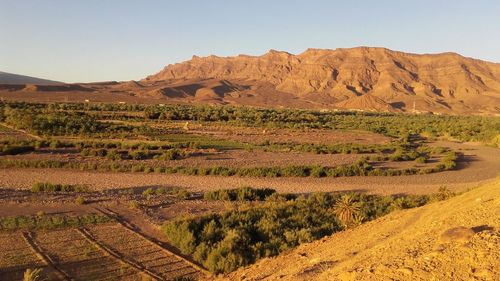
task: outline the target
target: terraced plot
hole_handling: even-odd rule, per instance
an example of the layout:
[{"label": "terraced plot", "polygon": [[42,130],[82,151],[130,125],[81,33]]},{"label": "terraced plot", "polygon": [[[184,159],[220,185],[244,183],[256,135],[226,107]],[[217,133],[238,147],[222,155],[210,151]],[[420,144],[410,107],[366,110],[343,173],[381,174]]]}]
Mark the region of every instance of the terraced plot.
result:
[{"label": "terraced plot", "polygon": [[23,240],[23,236],[21,232],[14,232],[10,233],[0,233],[0,280],[22,280],[24,271],[29,268],[33,269],[40,268],[43,270],[43,274],[51,278],[56,278],[54,272],[42,259],[38,257],[29,244]]},{"label": "terraced plot", "polygon": [[41,231],[33,234],[33,241],[47,257],[51,259],[55,265],[69,277],[75,280],[141,280],[143,273],[119,259],[110,255],[96,246],[85,238],[77,229],[64,229],[66,230],[46,231]]},{"label": "terraced plot", "polygon": [[168,251],[156,244],[146,239],[129,229],[117,224],[106,224],[104,225],[96,225],[90,226],[86,229],[88,234],[98,243],[100,243],[120,255],[125,257],[132,262],[142,267],[152,275],[159,279],[166,280],[178,280],[181,278],[196,278],[200,276],[200,270],[190,263]]}]

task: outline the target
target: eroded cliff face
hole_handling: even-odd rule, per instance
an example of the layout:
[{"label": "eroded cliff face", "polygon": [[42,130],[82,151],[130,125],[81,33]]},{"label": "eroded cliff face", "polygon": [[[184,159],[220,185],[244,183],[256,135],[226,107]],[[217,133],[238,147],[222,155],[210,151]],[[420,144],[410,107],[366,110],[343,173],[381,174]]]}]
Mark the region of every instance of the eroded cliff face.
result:
[{"label": "eroded cliff face", "polygon": [[[470,108],[481,107],[492,110],[500,106],[500,64],[491,63],[464,57],[453,53],[447,53],[432,55],[417,55],[393,51],[383,48],[358,47],[360,48],[330,50],[316,49],[309,49],[298,55],[272,50],[261,56],[251,56],[241,55],[234,57],[194,57],[189,61],[167,66],[160,72],[144,79],[148,82],[166,80],[204,80],[208,79],[231,80],[250,85],[260,82],[270,83],[276,91],[287,93],[303,98],[310,98],[318,93],[330,96],[341,107],[343,105],[361,109],[368,104],[388,104],[392,107],[407,110],[413,109],[413,105],[424,110],[463,110]],[[368,94],[367,98],[358,98]]]}]

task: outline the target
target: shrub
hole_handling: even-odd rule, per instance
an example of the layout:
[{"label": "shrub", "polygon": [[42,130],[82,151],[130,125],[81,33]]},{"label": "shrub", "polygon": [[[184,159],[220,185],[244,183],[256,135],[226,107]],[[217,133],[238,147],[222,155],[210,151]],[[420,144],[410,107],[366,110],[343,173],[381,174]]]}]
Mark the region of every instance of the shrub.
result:
[{"label": "shrub", "polygon": [[455,151],[450,151],[441,159],[441,163],[445,170],[451,170],[455,168],[456,166],[456,162],[458,159],[458,153],[454,152]]},{"label": "shrub", "polygon": [[[180,249],[183,254],[191,256],[211,271],[218,273],[231,271],[239,267],[250,264],[261,258],[272,256],[305,242],[309,242],[333,233],[342,229],[342,225],[354,226],[364,221],[371,220],[384,215],[395,209],[412,208],[426,204],[432,196],[421,195],[403,196],[384,196],[355,193],[344,194],[338,193],[316,193],[296,198],[288,198],[273,192],[267,198],[269,202],[243,211],[236,210],[218,214],[211,214],[198,217],[181,218],[166,222],[162,227],[163,231],[173,245]],[[214,192],[208,192],[203,196],[210,200],[236,200],[238,192],[234,190],[219,190]],[[250,188],[240,194],[247,194]]]},{"label": "shrub", "polygon": [[423,156],[420,156],[416,158],[415,161],[416,163],[423,164],[427,162],[427,158]]},{"label": "shrub", "polygon": [[124,157],[124,155],[117,150],[111,150],[107,153],[106,157],[111,160],[122,160]]},{"label": "shrub", "polygon": [[87,203],[86,199],[84,197],[80,196],[79,196],[75,199],[75,203],[78,205],[83,205]]},{"label": "shrub", "polygon": [[189,199],[191,195],[188,191],[183,189],[178,189],[180,190],[177,190],[175,194],[178,199],[185,200]]},{"label": "shrub", "polygon": [[2,147],[2,153],[5,155],[15,155],[33,151],[35,150],[35,147],[34,146],[30,146],[12,145],[6,145]]},{"label": "shrub", "polygon": [[177,149],[170,149],[168,150],[157,157],[157,159],[162,160],[177,160],[183,158],[185,155],[181,150]]},{"label": "shrub", "polygon": [[204,199],[207,200],[237,201],[262,201],[276,192],[274,189],[264,188],[266,189],[259,189],[248,187],[244,187],[236,189],[222,189],[210,191],[204,193]]},{"label": "shrub", "polygon": [[147,158],[148,154],[147,152],[143,151],[133,151],[129,153],[130,157],[135,160],[143,160]]},{"label": "shrub", "polygon": [[130,201],[129,204],[129,208],[134,209],[140,209],[141,206],[140,203],[134,200],[135,201]]},{"label": "shrub", "polygon": [[143,172],[145,168],[143,165],[139,164],[135,165],[133,165],[131,169],[132,172]]},{"label": "shrub", "polygon": [[148,188],[142,192],[142,195],[148,197],[153,196],[151,195],[155,194],[155,190],[152,188]]},{"label": "shrub", "polygon": [[76,185],[60,184],[56,184],[45,182],[37,182],[32,185],[31,191],[34,192],[74,192],[78,193],[83,192],[89,192],[90,190],[88,186],[82,185]]}]

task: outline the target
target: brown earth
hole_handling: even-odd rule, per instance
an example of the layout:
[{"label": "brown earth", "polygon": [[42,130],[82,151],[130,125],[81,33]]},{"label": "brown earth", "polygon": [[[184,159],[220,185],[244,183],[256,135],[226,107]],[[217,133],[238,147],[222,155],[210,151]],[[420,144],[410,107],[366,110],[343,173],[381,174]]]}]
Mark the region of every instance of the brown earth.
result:
[{"label": "brown earth", "polygon": [[[390,144],[391,138],[383,135],[369,132],[357,131],[326,130],[316,129],[290,130],[292,129],[270,128],[264,129],[248,127],[220,126],[213,126],[205,124],[188,123],[189,134],[202,135],[206,135],[218,139],[222,139],[246,143],[260,144],[267,141],[274,143],[293,143],[316,144],[337,144],[341,143],[370,144]],[[172,123],[168,125],[172,126]]]},{"label": "brown earth", "polygon": [[290,152],[270,152],[260,151],[230,150],[206,152],[198,152],[183,159],[173,160],[157,160],[153,159],[141,160],[130,160],[112,161],[102,157],[90,157],[82,156],[74,151],[61,149],[57,153],[46,150],[40,150],[34,153],[9,156],[0,156],[1,159],[46,160],[51,160],[68,161],[80,163],[105,163],[142,164],[152,166],[157,166],[174,167],[178,166],[185,167],[210,167],[214,166],[235,167],[264,167],[287,166],[313,165],[328,166],[348,165],[353,163],[363,155],[353,154],[321,154]]},{"label": "brown earth", "polygon": [[350,230],[344,231],[311,243],[302,245],[288,253],[274,258],[266,258],[247,268],[239,270],[219,279],[228,280],[497,280],[500,276],[500,182],[496,181],[447,200],[408,210],[398,211]]},{"label": "brown earth", "polygon": [[167,66],[163,70],[140,81],[88,83],[84,84],[67,84],[55,86],[28,85],[24,87],[13,85],[0,85],[0,98],[11,100],[40,101],[97,102],[150,103],[194,103],[227,104],[272,107],[286,107],[320,109],[347,109],[377,111],[401,111],[422,113],[427,112],[454,114],[500,114],[500,64],[467,58],[454,53],[428,54],[421,55],[394,51],[383,48],[358,47],[347,49],[309,49],[298,55],[272,50],[261,56],[240,55],[235,57],[223,57],[211,56],[202,58],[194,56],[192,60]]},{"label": "brown earth", "polygon": [[166,186],[185,188],[191,191],[199,191],[246,186],[273,188],[280,192],[301,193],[327,191],[358,190],[371,193],[390,194],[408,193],[415,194],[423,194],[435,192],[441,187],[445,186],[455,191],[459,191],[475,186],[479,183],[493,179],[500,173],[500,150],[494,148],[471,144],[444,142],[435,145],[450,147],[465,154],[462,161],[458,163],[458,169],[450,171],[424,175],[388,177],[351,177],[329,178],[262,178],[211,176],[193,176],[177,174],[112,173],[105,173],[69,170],[45,169],[0,169],[0,188],[13,188],[28,189],[36,182],[47,182],[71,184],[85,184],[100,190],[116,189],[136,187]]},{"label": "brown earth", "polygon": [[28,268],[43,268],[42,277],[49,277],[49,280],[176,280],[181,278],[196,279],[206,272],[202,269],[145,237],[119,223],[108,223],[78,228],[72,228],[56,230],[42,230],[26,232],[17,231],[6,234],[0,232],[0,280],[22,280],[22,273]]}]

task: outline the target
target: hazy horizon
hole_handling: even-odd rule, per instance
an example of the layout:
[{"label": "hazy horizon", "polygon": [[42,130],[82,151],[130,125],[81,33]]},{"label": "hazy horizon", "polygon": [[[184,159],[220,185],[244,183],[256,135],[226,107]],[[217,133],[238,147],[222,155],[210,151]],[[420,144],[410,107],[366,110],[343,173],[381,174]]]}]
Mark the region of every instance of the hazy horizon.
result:
[{"label": "hazy horizon", "polygon": [[219,1],[215,4],[202,1],[170,1],[166,2],[146,1],[92,1],[66,1],[0,1],[0,31],[7,40],[0,45],[0,71],[66,82],[77,82],[138,80],[159,71],[166,65],[190,59],[193,55],[204,56],[210,55],[231,56],[241,54],[260,55],[272,49],[298,54],[309,48],[335,49],[361,46],[382,47],[398,51],[417,53],[432,53],[455,52],[464,56],[500,63],[500,23],[498,19],[500,4],[496,1],[432,1],[420,1],[416,3],[403,3],[399,1],[352,1],[348,3],[337,1],[274,1],[270,3],[263,1]]}]

